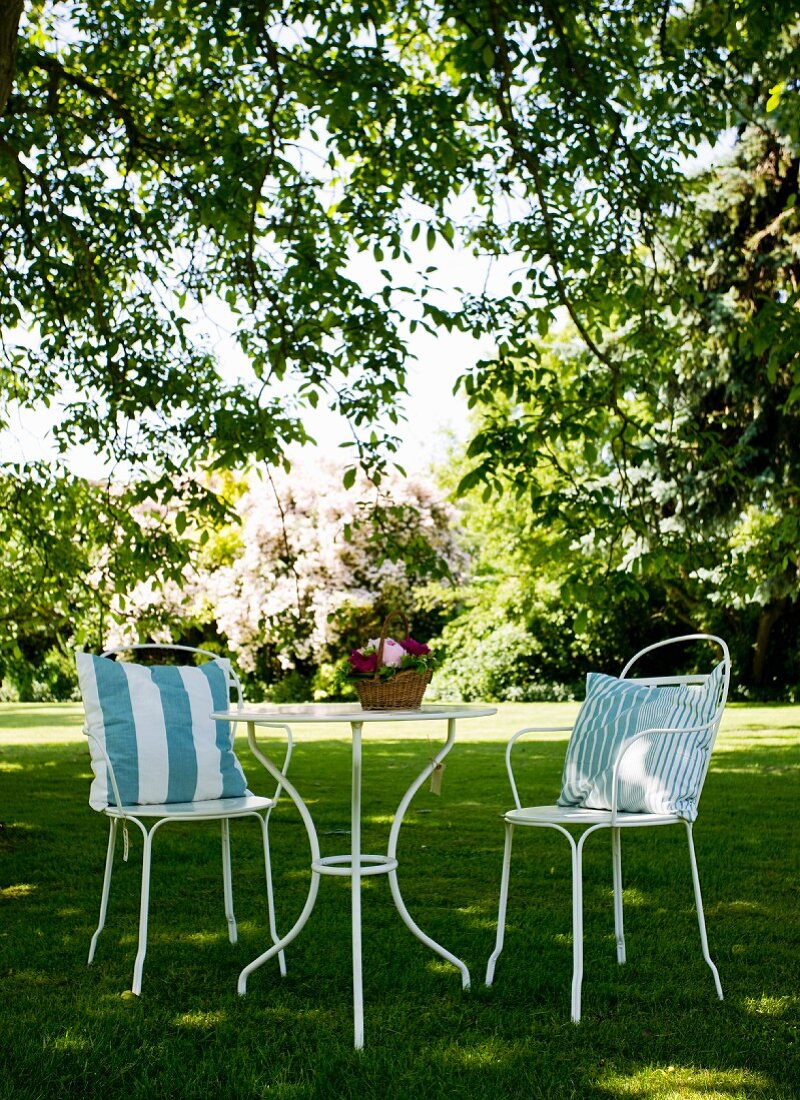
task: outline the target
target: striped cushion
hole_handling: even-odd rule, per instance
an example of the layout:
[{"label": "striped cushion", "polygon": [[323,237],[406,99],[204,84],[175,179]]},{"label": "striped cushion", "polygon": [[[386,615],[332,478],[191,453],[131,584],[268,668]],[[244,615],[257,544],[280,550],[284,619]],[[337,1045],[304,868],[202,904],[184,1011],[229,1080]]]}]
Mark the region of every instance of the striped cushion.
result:
[{"label": "striped cushion", "polygon": [[78,652],[76,656],[79,684],[83,699],[94,775],[90,793],[90,805],[98,811],[116,803],[103,749],[111,762],[123,805],[173,803],[241,796],[247,792],[245,778],[232,747],[230,724],[210,719],[211,711],[229,708],[228,661],[212,660],[200,667],[143,666]]},{"label": "striped cushion", "polygon": [[[714,719],[724,675],[725,664],[720,662],[703,685],[672,685],[657,687],[595,673],[588,674],[586,698],[578,715],[567,750],[558,805],[611,810],[613,766],[621,746],[639,732],[651,728],[689,729]],[[620,768],[617,796],[618,809],[629,812],[645,812],[675,815],[693,822],[715,732],[714,726],[697,733],[656,735],[644,738],[625,755]]]}]

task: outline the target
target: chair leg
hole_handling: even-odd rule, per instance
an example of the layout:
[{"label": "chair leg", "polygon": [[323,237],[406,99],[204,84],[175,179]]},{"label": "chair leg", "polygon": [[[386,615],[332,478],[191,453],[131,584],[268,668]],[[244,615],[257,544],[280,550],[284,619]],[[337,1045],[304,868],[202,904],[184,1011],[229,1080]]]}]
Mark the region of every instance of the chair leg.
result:
[{"label": "chair leg", "polygon": [[224,902],[230,944],[237,944],[238,932],[233,907],[233,898],[230,845],[230,820],[224,817],[221,821],[221,833],[223,880]]},{"label": "chair leg", "polygon": [[509,822],[505,822],[505,839],[498,912],[497,933],[495,947],[488,961],[485,982],[488,987],[492,985],[496,962],[503,948],[510,873],[513,833],[513,825]]},{"label": "chair leg", "polygon": [[[277,943],[280,937],[277,932],[274,901],[274,894],[268,831],[269,810],[263,817],[260,813],[258,816],[262,831],[268,907],[268,916],[270,933],[273,943]],[[279,968],[282,977],[287,975],[285,953],[282,949],[278,954]]]},{"label": "chair leg", "polygon": [[107,850],[101,896],[101,901],[98,925],[91,939],[87,962],[87,965],[92,963],[98,938],[105,925],[111,878],[113,866],[118,822],[117,818],[110,818],[110,824]]},{"label": "chair leg", "polygon": [[618,963],[622,964],[626,962],[626,951],[624,931],[621,852],[621,829],[612,827],[611,835],[615,930]]},{"label": "chair leg", "polygon": [[703,957],[710,968],[713,976],[718,999],[723,1000],[723,993],[717,968],[710,956],[708,946],[704,914],[699,877],[693,841],[692,824],[685,821],[687,835],[694,892]]},{"label": "chair leg", "polygon": [[140,996],[141,990],[143,966],[147,948],[149,901],[152,842],[155,829],[148,831],[143,829],[144,835],[139,924],[138,947],[134,967],[132,991],[136,996]]},{"label": "chair leg", "polygon": [[573,969],[571,1007],[571,1019],[574,1024],[581,1021],[581,998],[583,967],[583,899],[582,876],[582,853],[584,841],[589,834],[584,833],[576,845],[574,838],[570,837],[572,852],[572,894],[573,916]]}]

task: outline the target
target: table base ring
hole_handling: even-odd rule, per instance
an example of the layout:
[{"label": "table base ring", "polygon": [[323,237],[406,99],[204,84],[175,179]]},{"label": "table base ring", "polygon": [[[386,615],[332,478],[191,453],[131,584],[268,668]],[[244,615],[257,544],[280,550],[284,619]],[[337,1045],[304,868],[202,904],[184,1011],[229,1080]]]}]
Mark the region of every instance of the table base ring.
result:
[{"label": "table base ring", "polygon": [[[353,873],[353,857],[349,854],[322,857],[312,862],[312,870],[320,874],[351,877]],[[361,877],[388,873],[397,869],[398,865],[398,859],[385,855],[361,854],[358,866]]]}]

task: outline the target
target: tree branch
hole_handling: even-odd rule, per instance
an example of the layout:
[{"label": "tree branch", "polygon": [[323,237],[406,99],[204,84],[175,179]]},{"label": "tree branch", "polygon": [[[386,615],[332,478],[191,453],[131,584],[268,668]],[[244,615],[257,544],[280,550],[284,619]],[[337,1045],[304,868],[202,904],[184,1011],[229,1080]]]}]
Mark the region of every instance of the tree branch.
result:
[{"label": "tree branch", "polygon": [[16,69],[16,59],[19,24],[23,8],[24,0],[3,0],[0,4],[0,117],[4,114],[13,86]]},{"label": "tree branch", "polygon": [[501,122],[516,157],[530,175],[541,213],[546,242],[546,250],[554,276],[559,300],[567,310],[581,337],[594,356],[610,368],[614,366],[610,358],[593,339],[577,310],[568,291],[561,266],[553,220],[545,194],[538,161],[525,144],[514,111],[511,89],[511,66],[505,34],[500,24],[500,18],[496,2],[490,5],[490,17],[494,41],[495,71],[497,78],[496,102],[500,113]]},{"label": "tree branch", "polygon": [[53,113],[57,113],[57,84],[62,81],[84,92],[91,97],[108,105],[114,114],[123,123],[130,148],[139,148],[146,151],[162,153],[172,151],[156,138],[145,133],[138,124],[135,111],[120,100],[114,92],[80,74],[69,70],[53,55],[37,54],[37,64],[49,74],[48,106]]},{"label": "tree branch", "polygon": [[252,190],[247,235],[247,265],[250,288],[254,305],[258,297],[257,272],[254,256],[256,244],[256,224],[257,212],[264,184],[273,167],[277,149],[277,136],[275,132],[275,119],[285,92],[285,84],[281,70],[279,52],[275,43],[265,31],[262,37],[266,54],[275,77],[275,93],[270,103],[266,119],[266,128],[269,135],[268,155],[264,159],[259,177]]}]

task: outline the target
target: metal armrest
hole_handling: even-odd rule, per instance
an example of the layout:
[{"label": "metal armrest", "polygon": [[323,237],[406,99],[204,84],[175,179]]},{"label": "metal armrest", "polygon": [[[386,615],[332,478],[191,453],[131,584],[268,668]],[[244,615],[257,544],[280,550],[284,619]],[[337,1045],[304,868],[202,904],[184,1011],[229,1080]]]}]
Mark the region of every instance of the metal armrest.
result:
[{"label": "metal armrest", "polygon": [[84,725],[83,732],[89,741],[90,740],[97,746],[105,761],[110,778],[117,809],[123,819],[127,817],[123,810],[123,805],[117,783],[113,766],[103,743]]},{"label": "metal armrest", "polygon": [[[282,766],[278,770],[282,776],[286,776],[293,750],[293,740],[291,728],[287,723],[263,723],[264,728],[277,729],[283,730],[286,736],[287,744]],[[266,757],[257,743],[255,731],[255,723],[247,722],[247,735],[248,745],[251,751],[260,764],[269,772],[266,761]],[[278,781],[272,800],[276,804],[284,787],[283,783]],[[232,722],[235,726],[238,720],[232,718]]]},{"label": "metal armrest", "polygon": [[506,768],[516,808],[521,810],[522,806],[513,770],[511,755],[513,749],[518,740],[525,735],[554,732],[572,732],[573,726],[545,726],[543,727],[525,727],[517,731],[508,741],[505,754]]}]

